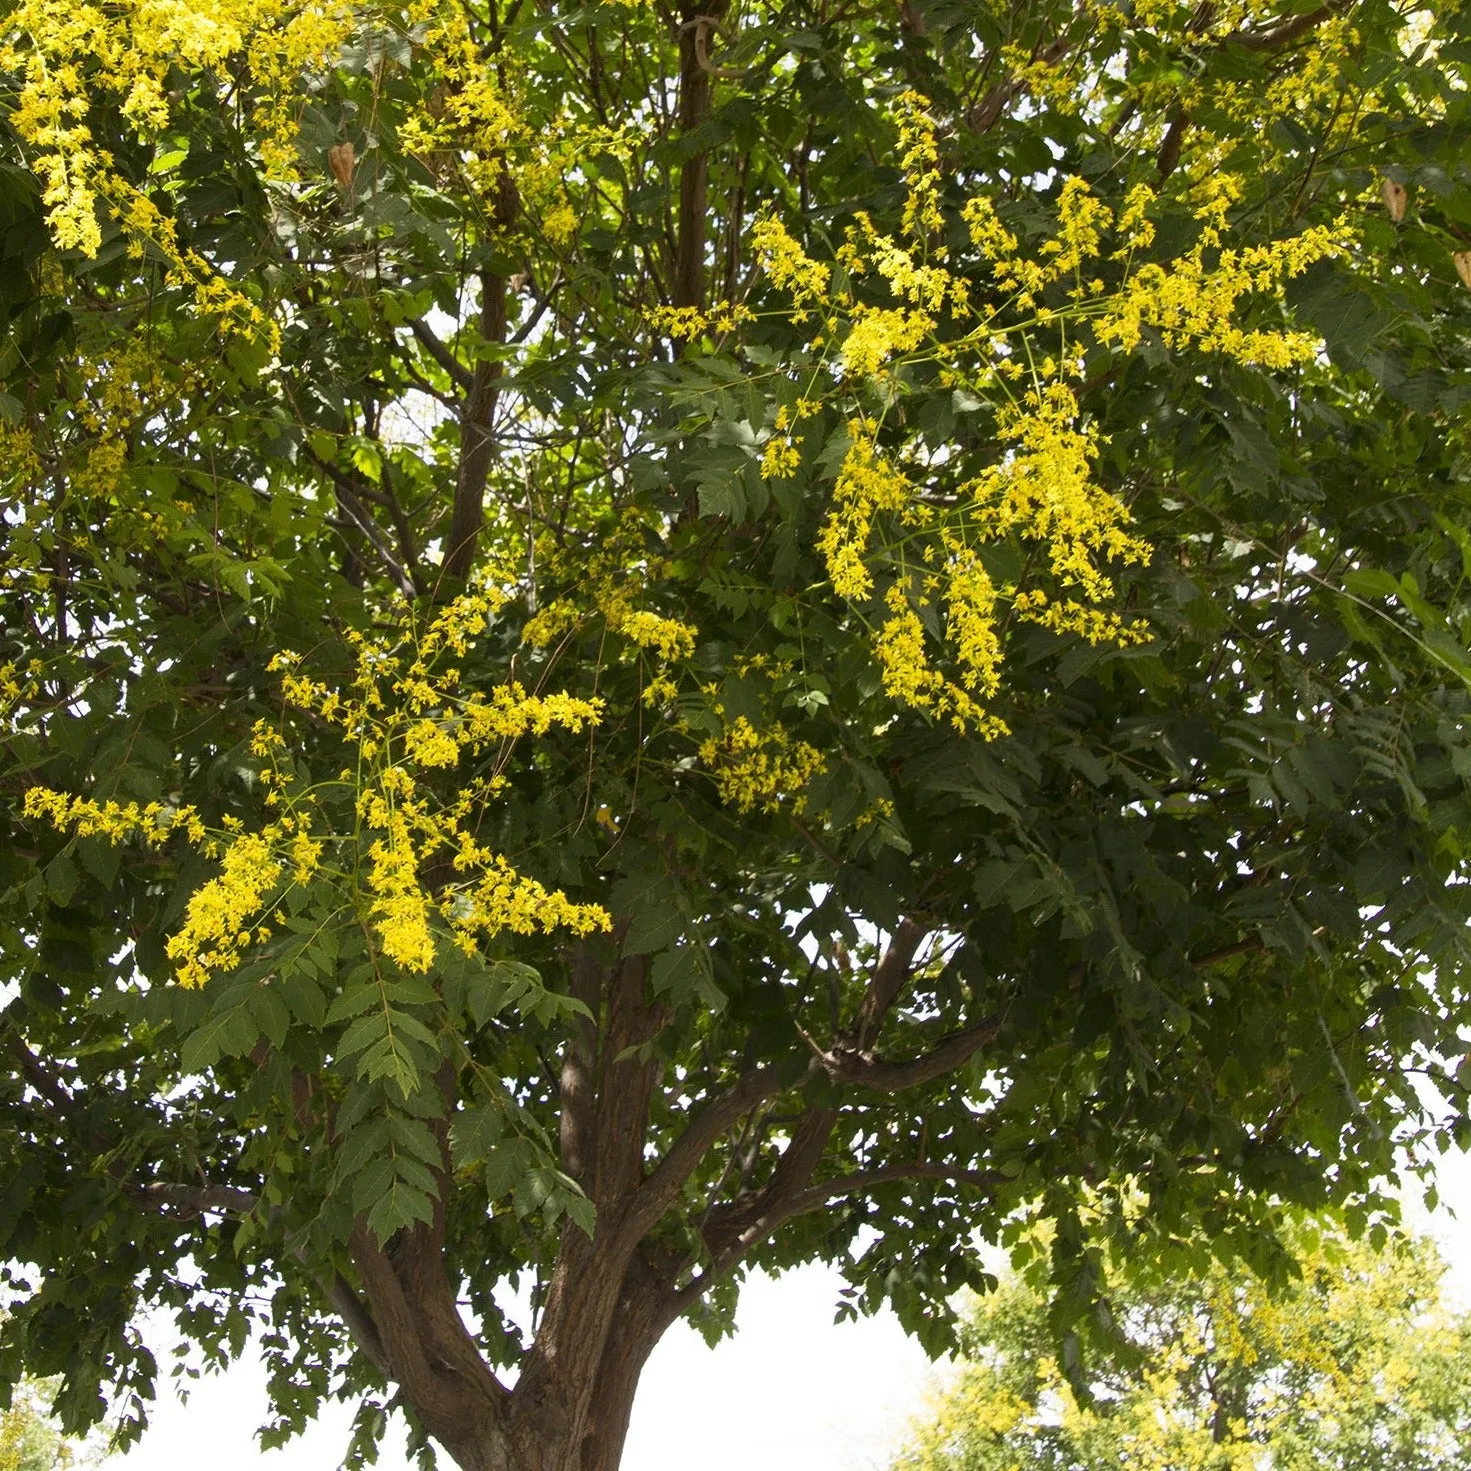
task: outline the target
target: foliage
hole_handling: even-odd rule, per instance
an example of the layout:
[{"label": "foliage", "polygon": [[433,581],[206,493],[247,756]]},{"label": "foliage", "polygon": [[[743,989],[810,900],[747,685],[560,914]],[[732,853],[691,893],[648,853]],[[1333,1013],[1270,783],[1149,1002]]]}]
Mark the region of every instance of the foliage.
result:
[{"label": "foliage", "polygon": [[1299,1238],[1301,1278],[1274,1289],[1252,1275],[1215,1266],[1203,1276],[1157,1280],[1146,1285],[1109,1281],[1120,1343],[1107,1362],[1090,1365],[1087,1402],[1079,1400],[1050,1352],[1045,1297],[1016,1278],[976,1306],[962,1337],[967,1363],[897,1466],[905,1471],[1133,1467],[1148,1471],[1362,1468],[1366,1471],[1424,1471],[1461,1465],[1471,1426],[1471,1316],[1451,1314],[1441,1301],[1442,1266],[1431,1242],[1398,1237],[1380,1252],[1333,1234]]},{"label": "foliage", "polygon": [[[0,497],[0,799],[0,1256],[14,1311],[0,1331],[0,1379],[60,1373],[63,1423],[143,1425],[158,1370],[135,1324],[161,1310],[216,1364],[258,1331],[272,1371],[274,1444],[334,1395],[361,1401],[353,1457],[368,1456],[391,1403],[466,1468],[612,1471],[643,1358],[676,1316],[725,1332],[742,1271],[824,1257],[843,1267],[854,1313],[888,1302],[933,1351],[953,1342],[952,1294],[986,1277],[968,1244],[1051,1222],[1052,1327],[1079,1382],[1106,1248],[1162,1264],[1215,1253],[1280,1273],[1279,1224],[1305,1206],[1382,1236],[1399,1148],[1425,1173],[1450,1138],[1466,1142],[1471,516],[1466,486],[1468,39],[1460,6],[907,1],[897,8],[808,0],[552,3],[427,0],[0,0]],[[502,1283],[530,1284],[538,1328],[525,1343],[495,1300]]]},{"label": "foliage", "polygon": [[9,1407],[0,1412],[0,1471],[58,1471],[73,1464],[72,1450],[45,1412],[35,1385],[26,1383],[14,1390]]}]

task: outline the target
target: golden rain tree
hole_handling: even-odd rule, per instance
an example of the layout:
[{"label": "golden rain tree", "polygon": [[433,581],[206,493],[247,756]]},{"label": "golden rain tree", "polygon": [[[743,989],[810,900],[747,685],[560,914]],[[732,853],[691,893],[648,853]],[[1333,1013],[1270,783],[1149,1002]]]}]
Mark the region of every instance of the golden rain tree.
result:
[{"label": "golden rain tree", "polygon": [[1431,1241],[1400,1236],[1380,1251],[1304,1224],[1288,1236],[1300,1264],[1297,1279],[1277,1284],[1215,1264],[1167,1280],[1116,1270],[1108,1275],[1116,1332],[1113,1352],[1089,1364],[1085,1396],[1076,1392],[1050,1348],[1046,1296],[1020,1276],[974,1307],[961,1333],[966,1361],[895,1463],[896,1471],[1097,1471],[1125,1466],[1146,1471],[1445,1471],[1464,1465],[1471,1420],[1471,1317],[1450,1311],[1442,1297],[1443,1268]]},{"label": "golden rain tree", "polygon": [[[1163,1270],[1200,1246],[1266,1273],[1301,1208],[1382,1231],[1397,1148],[1422,1170],[1466,1134],[1471,525],[1465,411],[1471,396],[1468,38],[1461,8],[1364,3],[664,0],[4,0],[0,5],[0,1100],[0,1382],[57,1375],[62,1424],[141,1430],[158,1371],[136,1325],[161,1312],[215,1364],[257,1336],[271,1369],[274,1444],[336,1396],[360,1403],[351,1459],[367,1459],[389,1413],[467,1471],[615,1471],[642,1363],[675,1319],[726,1332],[743,1273],[824,1258],[848,1277],[847,1311],[890,1305],[932,1351],[954,1343],[953,1293],[985,1281],[975,1249],[1025,1212],[1047,1222],[1058,1361],[1084,1374],[1108,1250]],[[531,1296],[534,1332],[507,1321],[494,1294],[508,1282]]]}]

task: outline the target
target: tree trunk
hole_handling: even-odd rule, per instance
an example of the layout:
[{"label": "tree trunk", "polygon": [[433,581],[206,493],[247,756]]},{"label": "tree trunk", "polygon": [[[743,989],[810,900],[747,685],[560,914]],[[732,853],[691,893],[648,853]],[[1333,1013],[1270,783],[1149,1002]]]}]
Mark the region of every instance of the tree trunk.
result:
[{"label": "tree trunk", "polygon": [[[439,1419],[440,1430],[424,1417],[426,1426],[463,1471],[616,1471],[620,1464],[640,1374],[655,1344],[676,1315],[673,1300],[641,1258],[634,1258],[621,1292],[609,1295],[608,1281],[591,1270],[586,1280],[597,1303],[584,1303],[588,1308],[607,1303],[613,1318],[598,1355],[578,1351],[580,1344],[557,1362],[558,1372],[526,1372],[498,1414],[466,1434]],[[467,1388],[455,1419],[463,1424],[475,1420],[478,1406]]]},{"label": "tree trunk", "polygon": [[[692,1281],[685,1255],[659,1244],[658,1225],[679,1204],[688,1181],[710,1149],[792,1083],[768,1068],[753,1066],[702,1102],[651,1170],[647,1154],[650,1102],[664,1065],[650,1044],[668,1022],[666,1005],[650,993],[648,957],[618,954],[621,935],[610,943],[589,941],[570,956],[570,988],[588,1010],[566,1038],[558,1076],[561,1163],[597,1208],[592,1237],[570,1223],[563,1229],[537,1332],[513,1390],[497,1381],[462,1320],[445,1251],[446,1203],[455,1186],[448,1129],[457,1107],[455,1070],[446,1063],[440,1078],[444,1109],[436,1127],[443,1159],[435,1218],[378,1245],[362,1222],[353,1234],[352,1251],[365,1304],[348,1282],[338,1284],[354,1333],[424,1428],[464,1471],[618,1471],[639,1378],[651,1351],[672,1322],[792,1215],[821,1207],[831,1192],[809,1188],[838,1116],[832,1106],[808,1102],[788,1126],[786,1141],[764,1181],[704,1210],[699,1227],[706,1260]],[[907,982],[923,931],[906,925],[877,965],[854,1024],[828,1062],[835,1078],[863,1064],[860,1080],[884,1089],[927,1077],[934,1058],[953,1066],[957,1042],[973,1053],[982,1025],[955,1034],[915,1061],[885,1064],[865,1056],[885,1014]]]}]

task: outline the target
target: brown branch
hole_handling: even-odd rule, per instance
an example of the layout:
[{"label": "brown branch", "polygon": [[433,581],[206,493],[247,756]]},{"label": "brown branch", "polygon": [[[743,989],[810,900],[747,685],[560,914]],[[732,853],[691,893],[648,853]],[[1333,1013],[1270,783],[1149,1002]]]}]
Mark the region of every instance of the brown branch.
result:
[{"label": "brown branch", "polygon": [[779,1211],[806,1186],[821,1159],[838,1116],[837,1110],[829,1107],[810,1107],[800,1116],[786,1148],[779,1158],[770,1178],[749,1197],[735,1200],[720,1210],[708,1213],[709,1221],[702,1233],[715,1261],[723,1261],[727,1253],[737,1246],[742,1254],[751,1244],[742,1245],[749,1232]]},{"label": "brown branch", "polygon": [[[493,422],[504,364],[498,359],[477,361],[460,419],[459,465],[443,569],[454,578],[466,579],[473,564],[484,516],[484,494],[495,449]],[[506,338],[508,278],[486,272],[481,275],[482,303],[479,330],[484,343],[503,346]]]},{"label": "brown branch", "polygon": [[1266,31],[1241,31],[1228,36],[1223,44],[1240,46],[1253,51],[1270,50],[1289,44],[1307,34],[1325,21],[1347,8],[1345,0],[1333,0],[1313,11],[1300,14]]},{"label": "brown branch", "polygon": [[139,1203],[149,1209],[167,1208],[195,1214],[247,1215],[259,1206],[261,1198],[253,1192],[235,1187],[216,1185],[193,1185],[158,1181],[143,1185],[130,1187],[128,1192]]},{"label": "brown branch", "polygon": [[1182,109],[1176,109],[1172,117],[1156,157],[1156,168],[1159,180],[1164,181],[1174,172],[1180,161],[1185,136],[1191,123],[1189,115]]},{"label": "brown branch", "polygon": [[1260,936],[1253,936],[1212,951],[1189,955],[1187,959],[1191,965],[1205,967],[1244,954],[1262,952],[1267,948]]},{"label": "brown branch", "polygon": [[[982,100],[966,114],[965,122],[974,132],[986,132],[998,121],[1007,105],[1026,89],[1026,80],[1013,75],[994,85]],[[1063,58],[1078,42],[1065,35],[1057,37],[1034,56],[1034,60],[1049,65]]]},{"label": "brown branch", "polygon": [[13,1028],[7,1027],[10,1048],[20,1063],[21,1069],[28,1083],[57,1110],[64,1115],[72,1108],[72,1099],[57,1079],[49,1073],[40,1059]]},{"label": "brown branch", "polygon": [[349,524],[364,536],[377,554],[384,567],[399,585],[399,590],[412,599],[418,590],[414,573],[396,558],[386,536],[362,502],[362,487],[348,474],[317,454],[307,446],[308,457],[333,483],[338,504]]},{"label": "brown branch", "polygon": [[900,922],[884,954],[874,968],[870,981],[849,1034],[853,1046],[860,1050],[867,1048],[877,1036],[887,1014],[910,979],[914,958],[927,933],[925,928],[906,916]]},{"label": "brown branch", "polygon": [[409,323],[412,333],[430,356],[462,392],[469,393],[473,385],[474,374],[459,362],[447,345],[438,338],[422,319],[412,319]]},{"label": "brown branch", "polygon": [[[774,1068],[756,1068],[742,1075],[736,1083],[711,1100],[695,1115],[633,1197],[627,1221],[628,1229],[641,1237],[654,1226],[677,1197],[686,1180],[694,1173],[707,1151],[748,1112],[785,1090]],[[795,1090],[801,1087],[805,1077],[787,1085]]]},{"label": "brown branch", "polygon": [[597,1050],[597,1021],[601,1005],[600,967],[590,947],[585,944],[579,947],[571,966],[572,995],[588,1008],[591,1018],[574,1018],[564,1050],[558,1081],[560,1112],[559,1154],[564,1171],[580,1184],[584,1183],[590,1167],[596,1106],[596,1083],[594,1074]]},{"label": "brown branch", "polygon": [[668,1022],[668,1009],[648,996],[649,957],[623,956],[606,977],[607,1001],[599,1052],[595,1125],[590,1194],[599,1211],[620,1213],[643,1185],[649,1105],[663,1063],[648,1046]]},{"label": "brown branch", "polygon": [[449,1196],[454,1186],[449,1144],[449,1123],[455,1108],[455,1067],[445,1059],[437,1076],[443,1109],[432,1122],[441,1160],[435,1172],[437,1191],[430,1220],[407,1227],[380,1244],[361,1215],[353,1224],[350,1246],[391,1375],[427,1429],[464,1465],[460,1448],[479,1443],[498,1433],[510,1395],[488,1366],[460,1313],[445,1256]]},{"label": "brown branch", "polygon": [[860,1193],[883,1184],[924,1179],[945,1183],[971,1185],[984,1188],[992,1188],[1007,1183],[1008,1177],[998,1171],[962,1169],[938,1162],[883,1167],[839,1177],[810,1186],[790,1198],[780,1209],[778,1219],[770,1223],[770,1230],[798,1215],[819,1209],[837,1199]]},{"label": "brown branch", "polygon": [[[698,307],[702,304],[707,217],[708,151],[701,149],[686,159],[681,170],[675,269],[671,300],[675,307]],[[682,0],[679,39],[680,65],[677,119],[680,135],[687,138],[699,129],[707,119],[711,101],[711,72],[705,51],[708,29],[717,26],[727,10],[728,0]]]},{"label": "brown branch", "polygon": [[365,1224],[358,1222],[351,1236],[352,1254],[371,1306],[391,1376],[402,1388],[410,1404],[430,1422],[456,1416],[458,1397],[432,1366],[419,1332],[419,1315],[405,1293],[385,1250],[373,1239]]},{"label": "brown branch", "polygon": [[784,1198],[762,1204],[757,1210],[743,1210],[739,1233],[714,1250],[709,1268],[675,1294],[681,1312],[699,1299],[715,1282],[727,1275],[752,1249],[793,1218],[824,1208],[835,1200],[860,1193],[885,1184],[920,1179],[992,1189],[1007,1182],[1008,1177],[999,1172],[959,1168],[939,1162],[921,1162],[916,1164],[888,1166],[827,1180],[786,1194]]},{"label": "brown branch", "polygon": [[902,1061],[888,1061],[854,1050],[836,1049],[819,1054],[821,1065],[834,1081],[856,1085],[876,1091],[894,1093],[921,1085],[954,1070],[996,1037],[1005,1021],[1005,1010],[993,1013],[970,1026],[948,1035],[927,1052],[915,1058]]}]

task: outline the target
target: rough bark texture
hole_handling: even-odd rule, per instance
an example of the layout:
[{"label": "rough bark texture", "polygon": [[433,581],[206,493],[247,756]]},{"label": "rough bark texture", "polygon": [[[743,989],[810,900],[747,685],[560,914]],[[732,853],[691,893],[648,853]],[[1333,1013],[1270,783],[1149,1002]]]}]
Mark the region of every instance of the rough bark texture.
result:
[{"label": "rough bark texture", "polygon": [[[726,13],[728,0],[687,0],[681,7],[678,121],[680,135],[688,139],[706,120],[710,111],[712,71],[709,61],[709,38]],[[681,171],[677,253],[672,294],[673,305],[699,307],[703,302],[708,202],[708,151],[702,148],[687,158]]]}]

